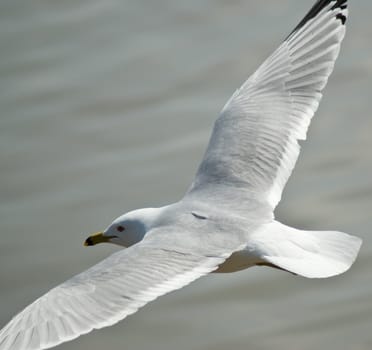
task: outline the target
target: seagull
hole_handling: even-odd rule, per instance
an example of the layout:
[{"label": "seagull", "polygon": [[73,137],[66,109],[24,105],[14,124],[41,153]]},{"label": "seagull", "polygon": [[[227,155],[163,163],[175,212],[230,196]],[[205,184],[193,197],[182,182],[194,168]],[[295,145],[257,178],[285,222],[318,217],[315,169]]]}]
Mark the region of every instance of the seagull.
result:
[{"label": "seagull", "polygon": [[319,0],[279,47],[232,96],[223,108],[215,123],[209,144],[190,188],[180,201],[163,207],[134,210],[117,218],[103,231],[92,235],[85,240],[86,247],[106,242],[125,247],[96,265],[61,284],[32,303],[12,319],[0,332],[0,350],[38,350],[50,348],[96,329],[112,325],[125,318],[155,298],[182,287],[211,272],[234,272],[254,266],[267,266],[309,278],[324,278],[340,274],[348,270],[357,257],[362,241],[358,238],[345,233],[333,231],[305,231],[287,226],[275,220],[274,210],[280,200],[283,189],[294,167],[300,151],[299,140],[305,140],[308,127],[322,97],[322,92],[333,69],[345,32],[345,25],[348,15],[347,0]]}]

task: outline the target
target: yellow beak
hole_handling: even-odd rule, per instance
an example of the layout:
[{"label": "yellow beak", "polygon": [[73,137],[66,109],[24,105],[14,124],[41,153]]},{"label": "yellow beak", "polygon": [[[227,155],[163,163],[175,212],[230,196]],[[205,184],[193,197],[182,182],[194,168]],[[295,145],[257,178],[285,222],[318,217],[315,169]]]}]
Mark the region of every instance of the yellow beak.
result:
[{"label": "yellow beak", "polygon": [[103,232],[98,232],[93,234],[86,239],[84,243],[84,246],[92,246],[101,243],[109,242],[112,237],[108,236],[104,236]]}]

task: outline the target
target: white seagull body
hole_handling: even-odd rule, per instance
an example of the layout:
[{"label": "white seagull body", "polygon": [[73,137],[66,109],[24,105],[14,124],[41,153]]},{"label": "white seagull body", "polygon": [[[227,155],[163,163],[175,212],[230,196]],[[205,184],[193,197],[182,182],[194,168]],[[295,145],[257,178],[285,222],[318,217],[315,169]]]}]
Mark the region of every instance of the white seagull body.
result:
[{"label": "white seagull body", "polygon": [[52,347],[96,329],[112,325],[138,310],[142,306],[161,295],[184,286],[196,279],[213,271],[230,272],[256,265],[270,266],[311,278],[324,278],[345,272],[354,262],[361,245],[359,238],[340,232],[321,232],[296,230],[275,221],[273,212],[281,197],[282,191],[294,167],[300,151],[299,140],[304,140],[310,121],[318,107],[322,92],[333,69],[345,32],[345,23],[348,15],[347,0],[319,0],[295,29],[279,47],[233,95],[223,109],[215,124],[208,147],[193,183],[183,199],[176,203],[162,208],[137,210],[119,217],[104,231],[91,236],[86,240],[86,245],[109,242],[128,247],[114,254],[98,264],[53,289],[30,305],[10,321],[0,332],[0,350],[38,350]]}]

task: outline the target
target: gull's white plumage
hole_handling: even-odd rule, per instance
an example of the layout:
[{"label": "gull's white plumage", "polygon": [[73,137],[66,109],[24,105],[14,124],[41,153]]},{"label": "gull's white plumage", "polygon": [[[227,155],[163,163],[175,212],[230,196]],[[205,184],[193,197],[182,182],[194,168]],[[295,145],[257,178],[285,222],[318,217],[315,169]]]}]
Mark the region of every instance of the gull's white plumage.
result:
[{"label": "gull's white plumage", "polygon": [[[301,22],[280,46],[235,93],[225,106],[216,122],[208,147],[191,188],[181,201],[163,208],[141,210],[127,214],[117,219],[104,233],[116,243],[131,247],[114,254],[100,263],[48,292],[17,315],[0,332],[0,350],[39,350],[49,348],[95,329],[111,325],[133,313],[140,307],[159,296],[179,288],[212,271],[229,272],[255,265],[273,266],[307,277],[327,277],[344,272],[353,264],[362,242],[357,238],[340,232],[317,232],[296,230],[274,221],[273,211],[280,200],[282,191],[295,165],[300,149],[298,140],[305,140],[308,127],[321,99],[321,93],[333,69],[345,31],[347,12],[347,0],[319,0]],[[121,234],[113,231],[122,223],[133,231]]]},{"label": "gull's white plumage", "polygon": [[300,29],[292,33],[282,44],[235,93],[225,106],[215,125],[209,145],[190,192],[202,190],[211,185],[227,186],[229,191],[233,188],[243,203],[255,199],[266,201],[273,210],[280,200],[282,191],[293,169],[299,154],[298,140],[305,140],[308,127],[321,99],[321,91],[324,87],[332,70],[340,48],[340,44],[345,34],[345,27],[336,16],[340,14],[347,16],[347,9],[334,8],[335,1],[330,1],[315,18],[310,20]]},{"label": "gull's white plumage", "polygon": [[[112,325],[136,311],[140,307],[159,296],[176,289],[180,288],[194,280],[216,269],[218,265],[224,261],[227,255],[212,257],[190,254],[153,247],[149,242],[132,246],[124,251],[119,251],[88,270],[76,276],[53,289],[30,305],[13,319],[2,331],[0,339],[0,349],[8,349],[15,350],[20,349],[35,350],[51,347],[75,338],[92,330]],[[23,336],[19,335],[24,331]]]}]

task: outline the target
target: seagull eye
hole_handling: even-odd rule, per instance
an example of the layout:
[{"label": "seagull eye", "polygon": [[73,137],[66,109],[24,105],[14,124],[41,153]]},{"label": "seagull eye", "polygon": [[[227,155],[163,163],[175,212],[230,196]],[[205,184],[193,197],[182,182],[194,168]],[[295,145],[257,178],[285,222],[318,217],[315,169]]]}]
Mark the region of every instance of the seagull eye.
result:
[{"label": "seagull eye", "polygon": [[122,232],[126,229],[122,226],[118,226],[117,229],[117,231]]}]

